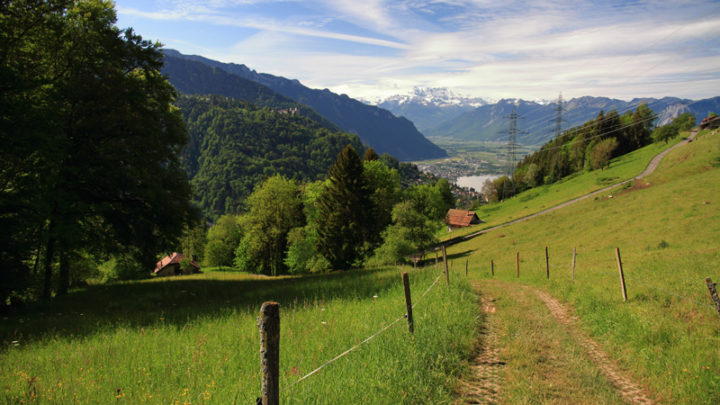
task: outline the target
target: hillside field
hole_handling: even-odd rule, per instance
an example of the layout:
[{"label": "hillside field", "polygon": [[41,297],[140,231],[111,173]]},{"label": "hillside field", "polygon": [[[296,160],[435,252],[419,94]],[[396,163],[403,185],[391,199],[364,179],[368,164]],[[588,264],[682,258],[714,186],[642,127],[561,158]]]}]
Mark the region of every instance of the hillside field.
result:
[{"label": "hillside field", "polygon": [[[528,316],[516,316],[522,305],[534,308],[529,314],[547,311],[533,290],[545,291],[573,308],[583,329],[625,370],[661,403],[720,404],[720,318],[711,304],[704,278],[720,279],[720,135],[703,130],[695,141],[671,152],[662,160],[656,172],[646,178],[618,188],[604,195],[582,201],[560,210],[492,231],[448,248],[448,254],[457,260],[469,260],[470,274],[482,294],[488,294],[497,300],[500,349],[504,354],[507,402],[551,402],[562,399],[563,386],[593,387],[598,379],[579,374],[562,379],[514,378],[542,368],[543,364],[567,371],[552,351],[544,356],[545,361],[528,366],[529,352],[514,345],[534,341],[533,352],[554,343],[535,339],[547,331],[533,328]],[[531,190],[514,198],[507,204],[489,206],[484,210],[491,225],[568,200],[580,190],[600,186],[592,183],[593,173],[587,173],[546,189]],[[603,176],[619,179],[632,177],[642,171],[648,157],[656,153],[653,146],[635,152],[635,160],[618,162]],[[615,247],[620,248],[629,301],[622,301]],[[577,250],[575,281],[571,281],[572,248]],[[549,253],[550,279],[546,278],[545,246]],[[520,277],[516,278],[516,256],[520,254]],[[491,276],[491,259],[495,266],[495,275]],[[578,398],[565,398],[575,403]]]},{"label": "hillside field", "polygon": [[438,282],[438,269],[409,270],[415,304],[415,334],[410,336],[404,318],[384,332],[295,386],[290,386],[302,376],[366,338],[406,313],[400,272],[393,268],[300,277],[273,278],[224,272],[87,287],[55,302],[52,308],[34,307],[0,321],[0,363],[0,403],[55,403],[250,404],[260,395],[261,380],[258,330],[256,321],[262,301],[273,300],[280,302],[281,330],[281,402],[286,403],[416,403],[420,402],[447,403],[452,399],[455,379],[465,371],[465,359],[474,339],[477,311],[475,296],[467,283],[454,282],[450,288]]}]

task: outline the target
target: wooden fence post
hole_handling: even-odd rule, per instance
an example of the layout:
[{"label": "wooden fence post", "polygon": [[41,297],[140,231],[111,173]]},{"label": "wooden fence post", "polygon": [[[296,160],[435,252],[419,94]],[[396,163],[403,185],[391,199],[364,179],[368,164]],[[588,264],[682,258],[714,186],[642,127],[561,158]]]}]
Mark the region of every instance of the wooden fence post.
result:
[{"label": "wooden fence post", "polygon": [[711,298],[718,313],[720,316],[720,299],[718,295],[716,287],[716,283],[712,283],[711,279],[709,277],[705,279],[707,287],[710,293]]},{"label": "wooden fence post", "polygon": [[519,252],[517,252],[516,255],[516,278],[519,278],[520,272],[520,259]]},{"label": "wooden fence post", "polygon": [[260,402],[263,405],[279,405],[279,351],[280,329],[279,306],[278,302],[266,302],[262,305],[258,319],[258,325],[260,337],[260,346],[262,381],[262,388]]},{"label": "wooden fence post", "polygon": [[494,276],[494,262],[492,258],[491,261],[491,276]]},{"label": "wooden fence post", "polygon": [[406,304],[407,318],[409,330],[411,334],[414,332],[414,328],[412,310],[412,306],[410,289],[409,278],[407,272],[402,272],[402,280],[404,288]]},{"label": "wooden fence post", "polygon": [[571,279],[574,283],[574,279],[576,260],[576,249],[574,246],[573,251],[572,262]]},{"label": "wooden fence post", "polygon": [[620,247],[616,247],[616,255],[619,272],[620,279],[622,291],[622,293],[624,301],[627,301],[627,295],[623,269],[622,264],[619,248]]},{"label": "wooden fence post", "polygon": [[467,278],[468,275],[468,263],[469,259],[466,259],[465,270],[465,274]]},{"label": "wooden fence post", "polygon": [[446,278],[446,283],[449,287],[449,275],[447,259],[446,249],[445,245],[442,245],[442,251],[443,255],[444,267]]},{"label": "wooden fence post", "polygon": [[546,245],[545,250],[546,268],[546,277],[548,280],[550,275],[549,268],[549,259],[548,252],[548,248]]}]

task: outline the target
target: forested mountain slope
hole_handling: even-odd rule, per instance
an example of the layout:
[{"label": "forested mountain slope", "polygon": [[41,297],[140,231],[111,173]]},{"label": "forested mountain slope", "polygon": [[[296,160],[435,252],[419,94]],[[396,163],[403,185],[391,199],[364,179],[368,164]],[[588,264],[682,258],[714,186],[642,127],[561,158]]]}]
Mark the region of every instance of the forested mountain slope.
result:
[{"label": "forested mountain slope", "polygon": [[270,107],[276,109],[297,109],[298,114],[312,119],[330,129],[339,130],[336,126],[311,108],[279,94],[265,86],[229,73],[221,69],[209,66],[199,62],[170,55],[166,52],[162,71],[168,78],[171,83],[180,93],[194,95],[204,95],[215,94],[230,97],[263,107]]},{"label": "forested mountain slope", "polygon": [[[166,72],[178,69],[179,60],[194,61],[227,73],[231,76],[255,82],[267,87],[280,94],[312,108],[344,131],[358,134],[362,142],[375,149],[379,154],[388,153],[404,161],[444,157],[446,153],[427,139],[417,130],[412,122],[404,118],[398,118],[388,111],[378,107],[370,106],[344,95],[338,95],[326,89],[322,90],[311,89],[303,85],[298,81],[268,74],[258,73],[243,65],[223,63],[198,56],[187,56],[173,50],[165,50],[166,60]],[[213,88],[197,88],[196,94],[225,94],[216,92]],[[193,82],[199,87],[204,79],[197,76]],[[175,84],[173,74],[169,74],[171,82]],[[179,91],[184,91],[180,86]]]},{"label": "forested mountain slope", "polygon": [[300,180],[315,180],[323,178],[341,150],[350,144],[360,153],[364,148],[356,135],[330,130],[307,118],[256,106],[248,103],[220,96],[181,96],[175,103],[181,110],[188,127],[189,141],[183,153],[182,162],[192,185],[196,200],[206,217],[213,218],[225,213],[238,213],[242,209],[244,200],[264,178],[277,174]]}]

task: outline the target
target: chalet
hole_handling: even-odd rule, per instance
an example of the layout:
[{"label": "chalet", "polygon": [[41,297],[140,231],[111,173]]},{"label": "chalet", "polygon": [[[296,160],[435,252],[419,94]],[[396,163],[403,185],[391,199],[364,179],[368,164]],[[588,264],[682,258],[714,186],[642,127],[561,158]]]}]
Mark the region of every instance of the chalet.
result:
[{"label": "chalet", "polygon": [[446,215],[444,222],[448,225],[448,231],[455,229],[477,224],[484,222],[478,218],[475,212],[466,210],[450,209]]},{"label": "chalet", "polygon": [[[180,266],[180,261],[187,257],[179,253],[175,252],[165,257],[161,261],[157,262],[155,267],[154,272],[157,276],[163,276],[182,275],[183,272]],[[200,266],[193,260],[191,260],[190,263],[193,268],[193,273],[197,273],[200,269]]]},{"label": "chalet", "polygon": [[703,119],[699,125],[700,130],[701,129],[715,129],[719,127],[720,127],[720,118],[716,115],[712,115]]}]

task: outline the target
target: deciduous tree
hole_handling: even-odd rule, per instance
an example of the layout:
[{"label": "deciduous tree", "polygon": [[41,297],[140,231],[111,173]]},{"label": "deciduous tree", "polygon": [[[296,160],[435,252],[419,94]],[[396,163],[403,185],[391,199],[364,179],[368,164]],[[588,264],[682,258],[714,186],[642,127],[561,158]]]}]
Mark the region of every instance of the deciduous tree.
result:
[{"label": "deciduous tree", "polygon": [[[177,157],[186,140],[184,125],[172,102],[175,96],[174,89],[159,72],[162,62],[158,44],[145,41],[131,30],[121,30],[115,26],[116,17],[112,2],[99,0],[77,1],[47,1],[21,0],[4,3],[0,23],[0,111],[0,139],[6,151],[2,157],[15,156],[3,170],[0,203],[14,235],[31,243],[16,243],[12,255],[0,254],[2,259],[26,261],[38,252],[30,250],[41,240],[43,248],[45,279],[43,295],[49,298],[53,289],[51,279],[55,262],[59,263],[59,293],[66,293],[69,283],[70,252],[88,246],[104,252],[135,251],[149,272],[159,252],[175,245],[185,223],[192,217],[189,185],[178,164]],[[13,194],[21,193],[25,198],[10,202]]]}]

